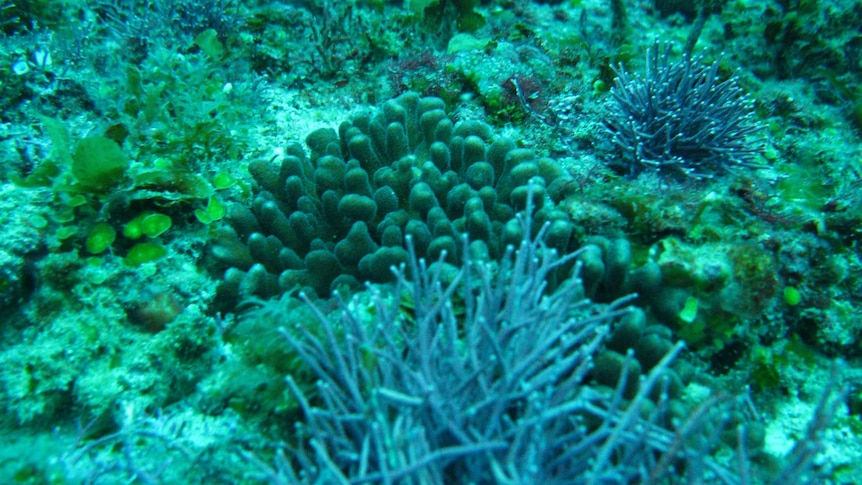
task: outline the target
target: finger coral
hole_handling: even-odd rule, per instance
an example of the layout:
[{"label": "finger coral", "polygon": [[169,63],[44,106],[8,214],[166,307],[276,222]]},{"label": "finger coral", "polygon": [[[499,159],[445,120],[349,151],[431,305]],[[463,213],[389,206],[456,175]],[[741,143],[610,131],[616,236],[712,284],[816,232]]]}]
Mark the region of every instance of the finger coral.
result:
[{"label": "finger coral", "polygon": [[537,220],[555,220],[548,244],[563,252],[575,249],[570,218],[555,205],[571,191],[570,177],[551,159],[517,147],[507,138],[495,135],[489,125],[471,119],[452,123],[441,99],[409,92],[384,103],[380,111],[358,113],[335,130],[323,127],[305,138],[311,157],[299,143],[289,143],[281,160],[254,160],[248,168],[260,188],[250,207],[235,205],[228,212],[229,227],[221,229],[212,254],[229,268],[225,288],[242,296],[271,297],[297,287],[323,297],[340,285],[357,288],[365,281],[391,281],[389,267],[407,261],[404,240],[410,235],[418,255],[434,260],[445,251],[449,263],[458,263],[463,256],[459,235],[467,232],[474,242],[484,244],[491,258],[499,258],[509,243],[517,243],[521,237],[514,213],[525,208],[528,182],[534,182],[533,200]]}]

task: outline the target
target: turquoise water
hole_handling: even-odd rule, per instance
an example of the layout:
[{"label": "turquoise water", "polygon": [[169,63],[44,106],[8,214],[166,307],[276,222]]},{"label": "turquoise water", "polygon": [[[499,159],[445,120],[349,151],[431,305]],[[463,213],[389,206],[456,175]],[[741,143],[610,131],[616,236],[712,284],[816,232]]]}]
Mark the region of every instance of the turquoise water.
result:
[{"label": "turquoise water", "polygon": [[[358,481],[420,483],[574,482],[681,483],[698,477],[709,483],[859,483],[860,227],[862,178],[859,1],[678,1],[445,1],[185,2],[132,0],[121,2],[0,2],[0,167],[3,174],[0,203],[0,400],[6,445],[0,453],[0,483],[272,483]],[[518,254],[553,264],[552,270],[518,265]],[[392,271],[403,265],[401,287]]]}]

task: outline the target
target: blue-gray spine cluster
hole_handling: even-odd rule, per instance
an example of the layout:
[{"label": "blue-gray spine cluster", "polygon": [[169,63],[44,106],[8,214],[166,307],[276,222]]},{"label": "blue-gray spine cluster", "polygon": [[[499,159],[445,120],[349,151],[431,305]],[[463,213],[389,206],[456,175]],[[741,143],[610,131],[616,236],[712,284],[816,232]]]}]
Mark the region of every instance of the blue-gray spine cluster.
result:
[{"label": "blue-gray spine cluster", "polygon": [[[604,307],[586,300],[579,280],[572,278],[550,293],[545,282],[557,267],[578,256],[578,252],[559,257],[540,242],[549,224],[532,240],[528,218],[522,217],[524,239],[516,250],[511,245],[499,266],[466,258],[454,275],[442,270],[448,265],[418,259],[409,242],[410,258],[398,273],[393,295],[406,295],[412,302],[413,314],[407,319],[399,304],[376,292],[371,323],[360,305],[344,305],[337,322],[318,312],[322,332],[315,336],[302,325],[282,333],[319,378],[316,396],[308,396],[288,375],[288,382],[306,418],[298,429],[304,441],[270,478],[283,483],[658,483],[669,476],[710,478],[716,483],[734,483],[734,475],[713,462],[709,450],[715,443],[715,428],[704,431],[704,424],[718,424],[710,409],[727,409],[715,402],[675,432],[669,431],[668,371],[682,345],[674,346],[643,379],[638,379],[631,352],[616,368],[616,390],[602,391],[583,382],[602,365],[596,360],[611,322],[635,311],[623,308],[624,300]],[[464,301],[462,311],[455,310],[454,300]],[[627,388],[634,390],[626,400]]]},{"label": "blue-gray spine cluster", "polygon": [[706,177],[723,172],[734,166],[753,166],[755,157],[762,149],[761,143],[755,139],[760,126],[753,120],[753,103],[738,84],[735,76],[722,80],[718,72],[720,63],[704,64],[702,57],[687,57],[675,63],[670,60],[670,45],[662,48],[657,44],[648,54],[644,76],[631,76],[622,66],[614,71],[617,75],[612,92],[616,105],[607,125],[623,158],[613,164],[621,167],[631,175],[635,175],[648,168],[683,176]]}]

